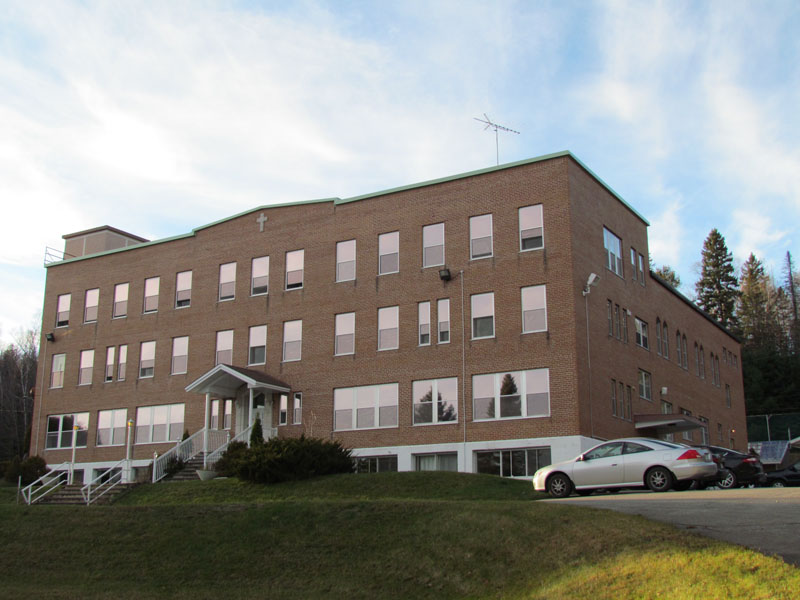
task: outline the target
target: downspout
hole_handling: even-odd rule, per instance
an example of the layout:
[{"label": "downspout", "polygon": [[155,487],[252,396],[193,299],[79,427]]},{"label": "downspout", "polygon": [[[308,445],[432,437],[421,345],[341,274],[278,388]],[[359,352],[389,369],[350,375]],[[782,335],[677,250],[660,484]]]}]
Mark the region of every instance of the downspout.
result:
[{"label": "downspout", "polygon": [[463,441],[462,452],[464,457],[463,466],[463,472],[469,472],[468,468],[467,447],[467,430],[466,407],[466,364],[465,354],[466,350],[465,345],[465,323],[464,300],[464,273],[462,269],[459,272],[461,295],[461,326],[462,366],[462,399]]}]

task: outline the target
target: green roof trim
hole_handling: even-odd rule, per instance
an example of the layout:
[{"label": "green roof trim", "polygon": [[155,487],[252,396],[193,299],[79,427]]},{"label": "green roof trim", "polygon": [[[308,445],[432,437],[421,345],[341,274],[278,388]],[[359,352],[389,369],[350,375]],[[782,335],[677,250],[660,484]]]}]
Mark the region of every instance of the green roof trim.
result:
[{"label": "green roof trim", "polygon": [[136,249],[192,237],[199,231],[257,212],[277,208],[313,204],[331,203],[335,205],[346,204],[409,190],[421,188],[518,167],[563,157],[567,157],[573,160],[646,225],[651,224],[629,204],[612,188],[599,177],[579,159],[569,151],[561,151],[555,153],[458,174],[361,195],[344,199],[336,197],[264,205],[238,213],[192,229],[190,233],[182,234],[129,246],[50,263],[45,265],[45,269],[49,267]]}]

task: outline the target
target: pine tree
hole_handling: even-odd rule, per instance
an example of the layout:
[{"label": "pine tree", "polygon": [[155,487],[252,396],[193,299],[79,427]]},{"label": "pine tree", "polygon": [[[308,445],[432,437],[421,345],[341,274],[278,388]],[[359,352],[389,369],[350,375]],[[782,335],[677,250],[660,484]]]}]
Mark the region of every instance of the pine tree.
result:
[{"label": "pine tree", "polygon": [[798,319],[798,284],[792,261],[791,253],[787,251],[784,268],[786,279],[785,289],[791,304],[790,320],[789,323],[790,336],[793,351],[797,352],[800,345],[800,322]]},{"label": "pine tree", "polygon": [[732,254],[728,250],[723,237],[717,229],[713,229],[705,240],[702,252],[702,266],[701,277],[695,285],[698,305],[725,327],[732,327],[736,326],[735,306],[739,293],[737,281],[734,271]]},{"label": "pine tree", "polygon": [[654,269],[655,274],[665,281],[669,284],[676,289],[680,287],[681,281],[679,275],[669,266],[664,264],[664,266]]},{"label": "pine tree", "polygon": [[746,262],[742,265],[740,283],[741,293],[739,300],[737,313],[740,327],[740,332],[746,344],[752,347],[759,347],[766,344],[767,323],[770,319],[768,312],[768,289],[769,281],[761,261],[759,261],[752,252]]}]

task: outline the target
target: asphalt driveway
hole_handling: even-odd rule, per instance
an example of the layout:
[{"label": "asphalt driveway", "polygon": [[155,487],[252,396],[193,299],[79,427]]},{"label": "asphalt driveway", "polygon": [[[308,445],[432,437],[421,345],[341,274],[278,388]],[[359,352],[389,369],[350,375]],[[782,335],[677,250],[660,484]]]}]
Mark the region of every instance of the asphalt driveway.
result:
[{"label": "asphalt driveway", "polygon": [[612,510],[640,515],[653,520],[665,522],[703,535],[748,547],[768,555],[777,555],[786,562],[800,567],[800,488],[758,488],[750,489],[714,490],[656,493],[645,492],[635,493],[624,492],[615,495],[603,494],[562,499],[549,499],[543,501]]}]

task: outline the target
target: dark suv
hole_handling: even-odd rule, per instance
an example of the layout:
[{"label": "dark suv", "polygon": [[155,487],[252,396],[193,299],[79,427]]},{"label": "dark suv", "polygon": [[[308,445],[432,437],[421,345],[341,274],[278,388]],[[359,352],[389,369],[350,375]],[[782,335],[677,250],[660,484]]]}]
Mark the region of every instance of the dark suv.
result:
[{"label": "dark suv", "polygon": [[773,487],[800,486],[800,463],[798,463],[788,467],[785,469],[767,473],[767,481],[766,485]]},{"label": "dark suv", "polygon": [[706,485],[716,485],[724,489],[728,489],[742,486],[753,485],[760,486],[766,482],[766,476],[761,462],[757,456],[750,454],[745,454],[731,449],[714,446],[696,446],[710,450],[721,468],[717,482],[706,482]]}]

